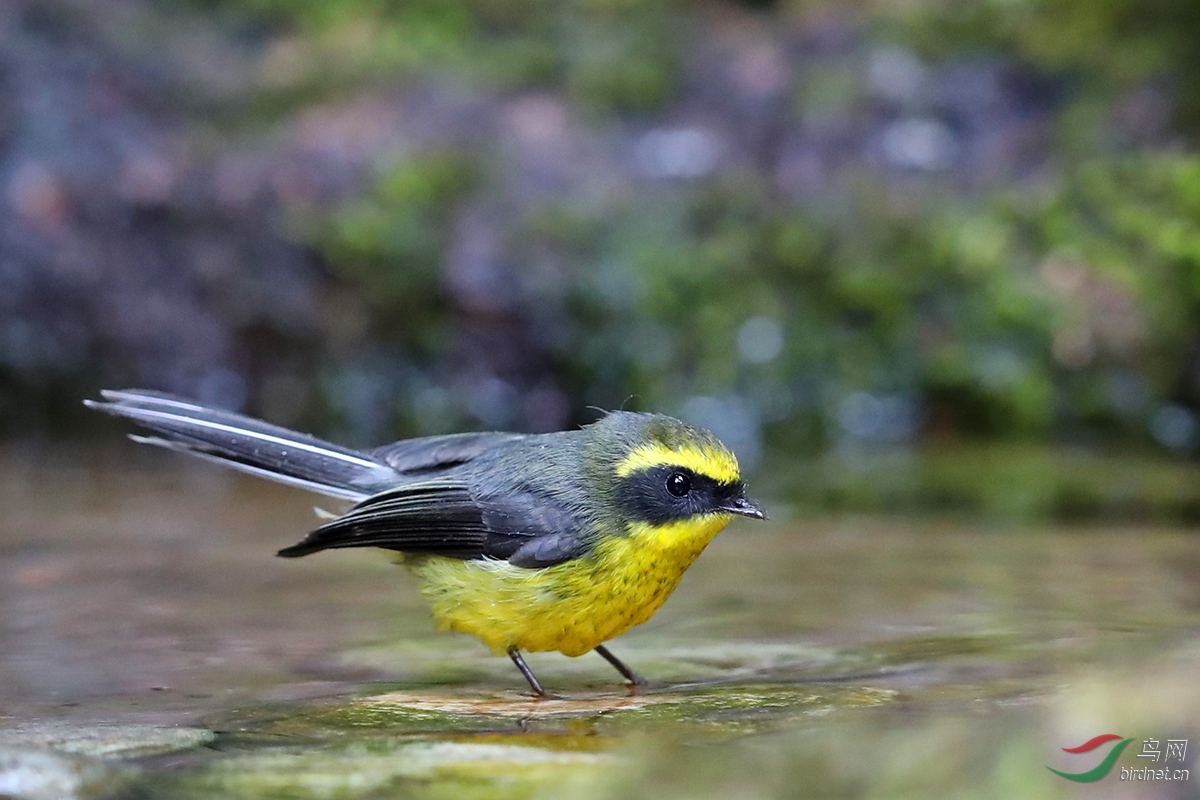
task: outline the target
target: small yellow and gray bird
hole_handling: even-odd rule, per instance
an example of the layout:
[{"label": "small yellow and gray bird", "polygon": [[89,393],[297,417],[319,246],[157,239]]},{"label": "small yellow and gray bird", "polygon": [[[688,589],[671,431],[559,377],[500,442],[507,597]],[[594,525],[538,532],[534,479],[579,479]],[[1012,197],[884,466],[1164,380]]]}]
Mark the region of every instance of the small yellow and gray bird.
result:
[{"label": "small yellow and gray bird", "polygon": [[496,654],[507,653],[538,696],[545,694],[520,651],[557,651],[573,657],[595,650],[635,686],[645,682],[607,649],[603,643],[650,618],[676,587],[686,569],[734,515],[765,519],[763,510],[747,498],[735,455],[708,431],[664,415],[616,411],[578,430],[541,434],[485,432],[415,438],[361,452],[244,416],[150,390],[103,391],[104,401],[85,401],[89,407],[134,421],[153,433],[134,440],[195,455],[249,473],[355,503],[351,508],[277,554],[289,558],[335,548],[375,547],[397,552],[418,579],[439,628],[474,634]]}]

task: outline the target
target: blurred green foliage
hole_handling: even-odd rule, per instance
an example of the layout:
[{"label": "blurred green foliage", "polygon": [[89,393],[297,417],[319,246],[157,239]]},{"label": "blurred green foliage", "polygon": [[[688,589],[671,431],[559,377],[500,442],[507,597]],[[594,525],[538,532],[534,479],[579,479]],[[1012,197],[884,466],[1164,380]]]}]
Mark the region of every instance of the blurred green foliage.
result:
[{"label": "blurred green foliage", "polygon": [[[531,427],[587,421],[587,405],[640,407],[680,413],[708,404],[710,418],[744,417],[755,441],[793,451],[985,438],[1039,442],[1158,444],[1187,455],[1200,451],[1200,160],[1193,145],[1200,109],[1200,5],[1192,0],[916,0],[907,3],[757,2],[690,6],[671,0],[158,0],[210,18],[261,48],[260,77],[236,102],[253,126],[301,110],[313,99],[367,96],[398,115],[444,112],[425,127],[404,127],[382,161],[362,160],[368,178],[348,193],[346,180],[321,200],[284,198],[295,239],[313,249],[348,301],[338,310],[346,339],[315,359],[331,378],[321,400],[329,408],[361,377],[384,407],[369,435],[404,435],[483,425]],[[710,165],[691,174],[656,173],[638,159],[649,135],[684,131],[716,141]],[[948,155],[923,167],[889,161],[879,143],[898,122],[943,134]],[[872,83],[873,57],[890,48],[913,67],[915,88],[890,94]],[[483,414],[470,395],[490,380],[512,395],[500,412]],[[784,176],[787,157],[816,161],[817,190]],[[1025,504],[1039,510],[1073,507],[1071,487]],[[519,409],[534,394],[569,410],[539,418]],[[486,228],[483,257],[463,243],[471,223]],[[828,502],[837,504],[839,466],[831,463]],[[852,471],[843,495],[857,498]],[[494,304],[466,295],[496,292]]]},{"label": "blurred green foliage", "polygon": [[850,512],[976,514],[1000,522],[1052,519],[1066,522],[1156,520],[1194,524],[1200,520],[1200,488],[1193,468],[1146,454],[1117,453],[1099,454],[1083,447],[1050,449],[1038,444],[992,442],[967,444],[936,444],[916,449],[845,449],[829,452],[807,462],[772,462],[761,490],[785,498],[800,509]]},{"label": "blurred green foliage", "polygon": [[[793,444],[813,445],[838,437],[837,410],[854,393],[906,399],[928,432],[1032,437],[1091,429],[1143,441],[1152,414],[1164,404],[1198,401],[1188,379],[1190,353],[1200,336],[1200,160],[1190,156],[1152,155],[1088,162],[1051,189],[1001,191],[974,205],[945,201],[926,209],[875,202],[886,187],[872,187],[851,211],[832,220],[780,203],[763,182],[750,175],[718,177],[687,190],[652,192],[591,212],[565,203],[537,208],[508,241],[542,312],[563,320],[562,333],[549,343],[570,397],[618,406],[631,394],[645,407],[675,407],[684,396],[748,397],[771,430]],[[330,265],[351,281],[364,284],[379,316],[394,323],[390,333],[418,338],[446,312],[438,267],[453,209],[487,178],[464,156],[440,154],[383,170],[374,190],[334,211],[317,240]],[[783,340],[778,353],[759,361],[738,350],[746,325],[761,318],[777,325]]]},{"label": "blurred green foliage", "polygon": [[479,167],[466,156],[455,152],[432,153],[382,169],[372,188],[329,213],[301,214],[296,224],[340,274],[353,284],[370,288],[363,295],[370,309],[375,336],[401,341],[427,353],[436,348],[448,309],[441,291],[441,257],[452,238],[453,210],[480,180]]},{"label": "blurred green foliage", "polygon": [[[919,204],[889,201],[895,187],[867,182],[838,217],[780,202],[765,176],[726,172],[696,184],[640,192],[601,209],[558,201],[534,210],[508,238],[529,284],[540,284],[539,261],[561,265],[544,301],[562,310],[564,332],[550,347],[570,397],[617,405],[629,394],[646,406],[674,407],[687,395],[746,395],[780,433],[809,444],[828,440],[838,405],[855,392],[910,399],[926,427],[939,431],[1037,437],[1062,428],[1095,428],[1143,439],[1153,409],[1169,402],[1197,403],[1187,388],[1187,356],[1197,340],[1195,161],[1187,154],[1088,157],[1034,186],[1019,185],[973,199],[927,191]],[[479,0],[458,4],[353,0],[209,2],[201,6],[299,35],[319,50],[356,29],[357,51],[381,70],[452,63],[479,78],[559,86],[585,111],[625,111],[654,109],[670,99],[676,78],[681,16],[672,3],[590,0],[561,4],[530,0]],[[1002,50],[1049,74],[1086,75],[1094,87],[1060,112],[1066,126],[1099,94],[1114,105],[1136,81],[1175,76],[1183,99],[1200,52],[1190,34],[1197,6],[1176,0],[1141,3],[1085,0],[955,3],[928,0],[904,7],[902,38],[930,55]],[[343,205],[309,235],[336,272],[363,286],[394,336],[420,338],[446,309],[438,275],[456,205],[497,181],[461,156],[440,153],[381,170],[374,190]],[[738,331],[759,317],[779,325],[785,345],[778,356],[756,364],[738,356]]]},{"label": "blurred green foliage", "polygon": [[464,0],[450,3],[422,0],[162,0],[200,10],[245,31],[271,36],[290,43],[266,67],[269,76],[289,97],[299,90],[341,87],[377,77],[393,80],[401,75],[441,68],[500,88],[544,86],[563,86],[580,107],[596,112],[646,112],[662,106],[672,95],[678,75],[680,17],[671,13],[677,3],[673,0]]},{"label": "blurred green foliage", "polygon": [[1037,68],[1078,79],[1103,94],[1115,86],[1130,88],[1152,77],[1172,84],[1181,114],[1190,126],[1200,122],[1200,4],[1187,0],[939,0],[920,0],[899,5],[894,17],[904,21],[901,36],[927,54],[944,56],[973,51],[1001,50]]}]

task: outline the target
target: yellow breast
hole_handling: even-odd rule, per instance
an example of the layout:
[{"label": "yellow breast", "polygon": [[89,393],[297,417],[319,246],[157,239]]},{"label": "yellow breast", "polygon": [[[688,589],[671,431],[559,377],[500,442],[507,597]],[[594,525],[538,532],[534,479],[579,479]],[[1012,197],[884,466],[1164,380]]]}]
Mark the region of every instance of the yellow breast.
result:
[{"label": "yellow breast", "polygon": [[405,561],[419,578],[439,628],[474,634],[498,655],[513,646],[530,651],[559,651],[569,656],[579,656],[649,618],[677,586],[684,572],[709,542],[732,518],[727,514],[717,514],[659,526],[635,524],[625,536],[607,536],[586,556],[543,569],[520,568],[500,560],[464,560],[434,556],[406,557]]}]

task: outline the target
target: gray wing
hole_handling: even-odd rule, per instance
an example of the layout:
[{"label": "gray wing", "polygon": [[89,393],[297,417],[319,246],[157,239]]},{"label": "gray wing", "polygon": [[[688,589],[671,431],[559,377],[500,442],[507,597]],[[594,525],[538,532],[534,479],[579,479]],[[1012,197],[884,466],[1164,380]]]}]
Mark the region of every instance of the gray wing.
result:
[{"label": "gray wing", "polygon": [[385,463],[400,473],[409,474],[433,473],[467,463],[487,451],[501,445],[526,438],[525,434],[493,432],[475,432],[425,437],[400,441],[369,451],[372,457]]},{"label": "gray wing", "polygon": [[548,567],[583,555],[591,548],[578,519],[551,499],[520,493],[482,502],[475,499],[468,485],[461,481],[436,479],[403,485],[367,498],[344,515],[311,532],[302,542],[278,552],[282,557],[297,557],[327,549],[375,547],[410,553],[433,554],[467,559],[490,558],[506,560],[516,566],[531,568]]}]

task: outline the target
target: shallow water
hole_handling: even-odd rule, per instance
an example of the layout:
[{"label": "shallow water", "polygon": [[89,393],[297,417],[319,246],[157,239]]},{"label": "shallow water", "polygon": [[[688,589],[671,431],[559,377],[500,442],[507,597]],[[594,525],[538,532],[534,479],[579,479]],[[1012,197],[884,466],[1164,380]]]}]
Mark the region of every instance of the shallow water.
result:
[{"label": "shallow water", "polygon": [[[1200,746],[1200,537],[1187,530],[1141,527],[1020,527],[875,518],[799,519],[776,504],[770,524],[736,523],[713,543],[655,619],[613,642],[612,650],[653,681],[648,692],[631,696],[601,658],[534,654],[528,660],[554,698],[535,703],[512,665],[467,637],[435,633],[409,577],[376,553],[339,551],[290,562],[272,556],[314,526],[314,496],[125,446],[100,453],[11,449],[0,461],[0,796],[325,798],[597,796],[1197,797],[1200,778],[1131,785],[1119,770],[1154,765],[1137,755],[1147,738],[1190,740],[1185,769]],[[1135,739],[1103,783],[1078,784],[1056,777],[1045,766],[1073,772],[1095,767],[1100,755],[1061,752],[1102,732]]]}]

